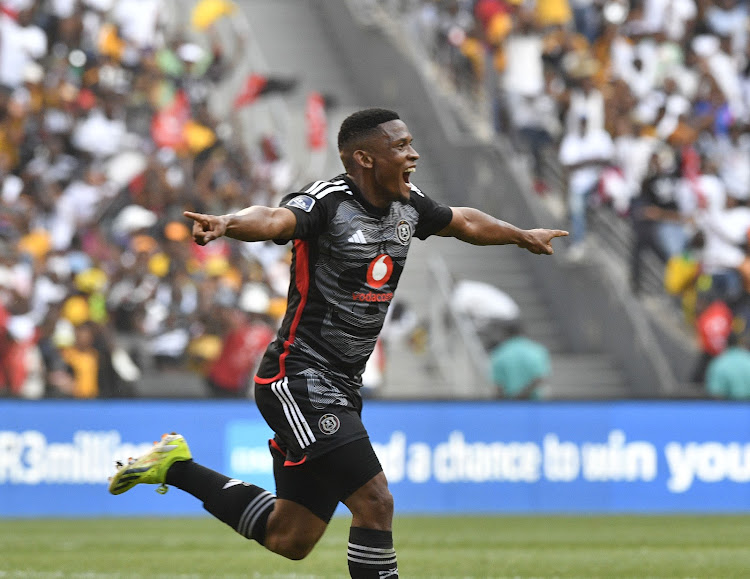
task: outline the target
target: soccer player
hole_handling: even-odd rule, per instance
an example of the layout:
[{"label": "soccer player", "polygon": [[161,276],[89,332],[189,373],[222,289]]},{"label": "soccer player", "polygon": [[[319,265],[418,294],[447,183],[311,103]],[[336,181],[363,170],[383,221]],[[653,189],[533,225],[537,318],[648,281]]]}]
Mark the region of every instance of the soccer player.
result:
[{"label": "soccer player", "polygon": [[513,244],[537,254],[553,254],[551,239],[567,235],[567,231],[543,229],[522,230],[473,208],[445,206],[429,198],[410,181],[419,159],[407,126],[393,110],[369,109],[354,113],[342,122],[337,143],[346,173],[327,181],[318,181],[283,198],[279,207],[252,206],[235,214],[219,216],[184,212],[193,222],[193,239],[201,246],[223,236],[243,241],[273,240],[282,243],[294,240],[287,311],[275,340],[268,347],[255,378],[255,400],[262,415],[276,435],[268,442],[273,459],[276,495],[252,484],[228,478],[193,461],[185,439],[179,434],[165,435],[148,454],[122,467],[111,480],[109,491],[117,495],[140,483],[172,485],[198,497],[206,510],[242,535],[289,559],[303,559],[320,539],[340,501],[353,513],[348,546],[348,568],[352,578],[397,578],[398,572],[392,536],[393,499],[362,420],[361,374],[374,347],[400,276],[412,238],[425,239],[431,235],[450,236],[475,245]]}]

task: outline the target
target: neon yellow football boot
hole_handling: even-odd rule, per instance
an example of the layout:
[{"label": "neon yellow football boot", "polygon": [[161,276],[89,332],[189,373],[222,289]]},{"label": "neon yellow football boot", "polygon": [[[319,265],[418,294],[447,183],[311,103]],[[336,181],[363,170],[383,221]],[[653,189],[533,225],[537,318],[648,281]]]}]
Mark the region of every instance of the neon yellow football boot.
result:
[{"label": "neon yellow football boot", "polygon": [[161,494],[167,493],[168,488],[165,482],[167,472],[171,465],[178,461],[186,461],[192,458],[190,450],[183,436],[176,433],[163,435],[160,441],[154,443],[154,447],[147,453],[136,459],[129,459],[126,465],[118,461],[117,466],[119,471],[110,479],[109,492],[114,495],[122,494],[138,484],[157,484],[161,485],[155,490]]}]

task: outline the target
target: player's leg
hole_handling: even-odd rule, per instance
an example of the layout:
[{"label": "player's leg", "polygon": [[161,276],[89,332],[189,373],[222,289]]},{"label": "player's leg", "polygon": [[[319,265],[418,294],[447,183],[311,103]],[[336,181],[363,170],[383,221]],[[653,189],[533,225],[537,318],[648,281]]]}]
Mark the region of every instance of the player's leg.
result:
[{"label": "player's leg", "polygon": [[[336,507],[337,499],[321,499],[314,494],[315,483],[307,480],[306,472],[296,471],[290,473],[284,472],[281,479],[277,478],[277,496],[255,485],[227,477],[191,461],[172,465],[167,475],[167,483],[178,487],[201,500],[205,509],[244,537],[255,540],[269,550],[290,559],[297,560],[304,558],[321,538]],[[283,463],[274,456],[274,473],[283,467]],[[287,490],[292,485],[305,490],[296,494]],[[294,483],[290,482],[289,474],[293,475]]]},{"label": "player's leg", "polygon": [[164,435],[149,452],[120,466],[116,474],[110,479],[109,492],[116,495],[124,493],[138,484],[159,484],[158,491],[163,493],[167,491],[167,485],[175,486],[191,494],[203,502],[204,508],[244,536],[264,544],[267,519],[275,507],[276,497],[265,489],[224,475],[194,462],[187,443],[181,434]]},{"label": "player's leg", "polygon": [[[368,439],[360,439],[322,456],[299,465],[284,466],[284,454],[272,450],[278,498],[268,498],[269,493],[253,485],[230,479],[193,462],[177,463],[168,471],[167,482],[189,492],[203,501],[207,510],[244,536],[254,539],[273,552],[293,560],[301,559],[310,553],[324,533],[341,497],[353,514],[352,528],[350,532],[349,561],[351,576],[356,578],[379,577],[379,571],[390,571],[389,577],[398,577],[391,533],[393,504],[386,480]],[[216,493],[222,482],[222,493]]]},{"label": "player's leg", "polygon": [[283,499],[277,499],[275,507],[269,518],[267,525],[265,547],[269,550],[291,560],[301,560],[309,554],[322,536],[328,524],[302,505],[295,502]]},{"label": "player's leg", "polygon": [[[392,534],[392,527],[394,507],[393,498],[388,488],[387,480],[382,470],[369,479],[343,501],[352,514],[347,556],[350,575],[353,579],[381,579],[387,577],[393,579],[398,579],[398,569]],[[367,439],[367,448],[360,448],[358,461],[372,462],[378,460]]]},{"label": "player's leg", "polygon": [[[336,448],[297,465],[282,462],[280,449],[271,449],[274,456],[274,472],[277,483],[277,507],[269,518],[266,536],[266,548],[287,556],[292,552],[303,556],[309,552],[320,537],[341,499],[353,514],[348,547],[348,561],[351,578],[359,579],[380,578],[384,577],[397,578],[398,573],[392,535],[393,499],[388,489],[385,475],[368,438],[362,438]],[[313,536],[304,528],[314,520],[310,516],[318,518],[319,536]]]},{"label": "player's leg", "polygon": [[388,488],[385,475],[382,471],[357,490],[343,502],[352,513],[352,526],[387,531],[391,531],[394,507],[393,498]]},{"label": "player's leg", "polygon": [[[110,482],[109,491],[113,494],[122,494],[138,484],[158,484],[160,493],[167,492],[167,485],[174,486],[198,498],[208,512],[248,539],[253,539],[270,550],[291,559],[301,559],[309,553],[322,535],[338,503],[338,499],[324,488],[318,488],[319,481],[308,479],[308,469],[289,471],[283,467],[284,455],[278,452],[274,453],[274,472],[281,474],[279,499],[266,489],[221,474],[194,461],[186,441],[181,435],[174,433],[163,437],[148,453],[121,466]],[[301,501],[295,502],[286,497]]]},{"label": "player's leg", "polygon": [[171,466],[166,475],[166,483],[187,492],[200,500],[207,511],[246,538],[255,540],[263,546],[265,541],[267,521],[277,502],[274,494],[264,488],[231,478],[191,460],[177,463]]},{"label": "player's leg", "polygon": [[300,558],[310,552],[329,522],[339,501],[343,501],[353,513],[348,549],[348,561],[351,577],[358,579],[389,577],[397,579],[398,573],[392,537],[393,500],[380,464],[368,438],[361,438],[299,464],[281,460],[286,453],[271,443],[278,497],[275,508],[268,521],[265,539],[266,548],[290,558]]},{"label": "player's leg", "polygon": [[317,466],[314,461],[297,464],[287,461],[287,451],[282,442],[275,438],[269,444],[272,456],[277,498],[275,506],[267,521],[265,544],[266,548],[289,559],[298,560],[310,553],[315,545],[322,536],[339,502],[335,489],[328,486],[317,474]]},{"label": "player's leg", "polygon": [[[322,377],[317,376],[311,385],[306,378],[285,378],[268,387],[256,386],[256,402],[264,417],[283,441],[284,448],[276,449],[287,456],[283,468],[274,470],[278,496],[305,506],[327,523],[338,501],[344,502],[353,513],[353,524],[350,533],[348,556],[350,573],[353,578],[398,577],[391,531],[393,503],[380,463],[373,449],[356,405],[340,403],[346,398],[331,376],[326,377],[324,391],[321,395]],[[284,480],[290,480],[290,485],[282,489]],[[303,480],[295,483],[295,476],[304,476]],[[269,547],[273,540],[269,535],[266,540]]]}]

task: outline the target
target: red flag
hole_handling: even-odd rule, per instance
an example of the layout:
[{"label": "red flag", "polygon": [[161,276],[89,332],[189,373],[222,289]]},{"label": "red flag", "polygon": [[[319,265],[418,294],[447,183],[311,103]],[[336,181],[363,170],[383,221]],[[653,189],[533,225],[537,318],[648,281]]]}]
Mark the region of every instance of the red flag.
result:
[{"label": "red flag", "polygon": [[253,73],[248,77],[242,90],[237,96],[234,101],[234,108],[237,109],[252,103],[261,95],[267,84],[267,78],[261,75]]},{"label": "red flag", "polygon": [[173,102],[171,104],[160,111],[153,117],[151,127],[151,134],[154,141],[158,147],[165,147],[175,149],[180,148],[186,145],[184,134],[184,127],[190,116],[190,105],[187,96],[184,91],[178,91]]},{"label": "red flag", "polygon": [[308,96],[305,115],[307,124],[308,147],[314,151],[324,149],[327,144],[327,117],[325,109],[325,102],[323,96],[317,92],[313,92]]}]

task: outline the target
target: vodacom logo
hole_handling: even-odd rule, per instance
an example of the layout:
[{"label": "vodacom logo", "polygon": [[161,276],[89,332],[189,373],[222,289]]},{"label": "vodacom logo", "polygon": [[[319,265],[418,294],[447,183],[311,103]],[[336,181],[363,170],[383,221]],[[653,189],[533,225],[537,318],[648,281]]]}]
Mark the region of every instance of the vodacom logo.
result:
[{"label": "vodacom logo", "polygon": [[367,275],[367,282],[369,286],[376,289],[382,287],[391,277],[393,270],[393,262],[390,256],[386,254],[379,254],[369,265]]}]

